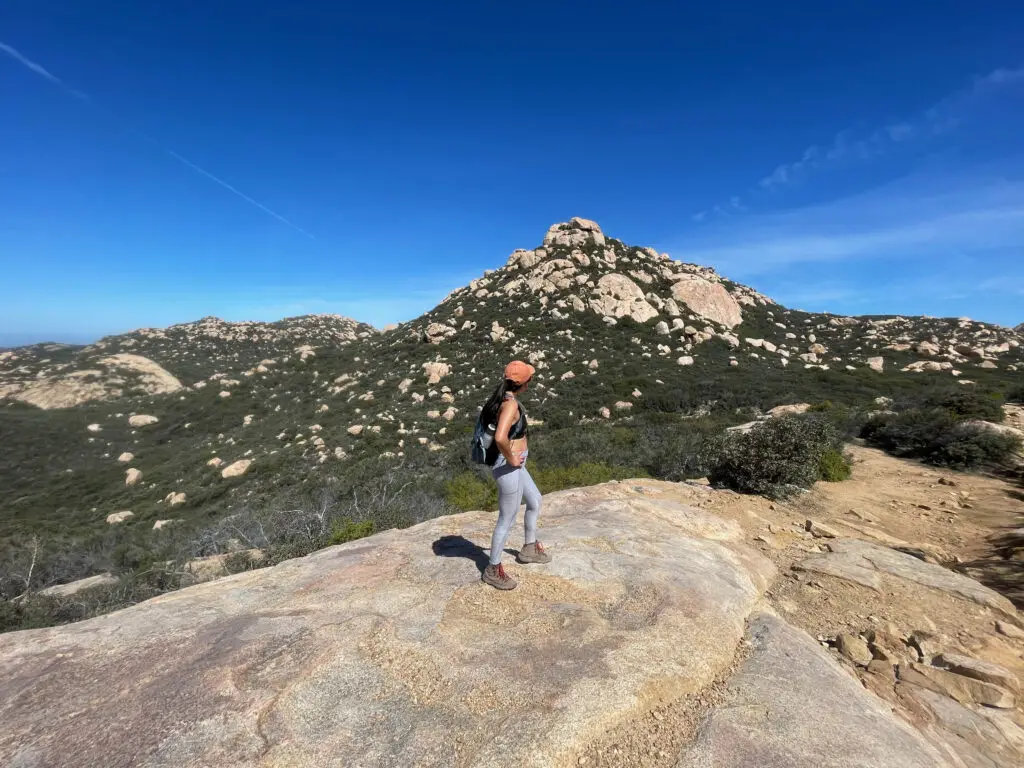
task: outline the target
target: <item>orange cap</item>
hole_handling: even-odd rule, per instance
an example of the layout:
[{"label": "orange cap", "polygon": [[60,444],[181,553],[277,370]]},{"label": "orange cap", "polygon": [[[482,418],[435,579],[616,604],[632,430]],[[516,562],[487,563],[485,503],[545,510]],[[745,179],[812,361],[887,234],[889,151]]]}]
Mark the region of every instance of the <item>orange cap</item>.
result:
[{"label": "orange cap", "polygon": [[535,372],[534,367],[522,361],[516,361],[509,362],[504,371],[504,378],[513,382],[518,385],[522,385],[531,379]]}]

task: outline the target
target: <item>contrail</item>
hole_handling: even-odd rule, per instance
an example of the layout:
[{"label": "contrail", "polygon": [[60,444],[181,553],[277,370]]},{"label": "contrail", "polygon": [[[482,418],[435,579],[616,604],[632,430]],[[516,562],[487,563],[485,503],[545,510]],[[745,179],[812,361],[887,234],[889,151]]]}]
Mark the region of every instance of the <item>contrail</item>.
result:
[{"label": "contrail", "polygon": [[125,127],[161,151],[180,162],[195,172],[205,177],[310,239],[315,239],[313,235],[215,175],[167,147],[152,137],[130,126],[123,120],[101,108],[86,94],[73,88],[39,64],[26,57],[10,45],[0,42],[0,50],[31,71],[59,87],[76,98],[89,103],[95,108],[109,114]]}]

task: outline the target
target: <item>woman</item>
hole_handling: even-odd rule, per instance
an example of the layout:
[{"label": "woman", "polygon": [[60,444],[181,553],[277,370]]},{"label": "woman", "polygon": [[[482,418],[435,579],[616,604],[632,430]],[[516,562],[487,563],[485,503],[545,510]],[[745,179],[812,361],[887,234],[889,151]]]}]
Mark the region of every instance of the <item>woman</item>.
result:
[{"label": "woman", "polygon": [[492,537],[489,563],[481,577],[484,582],[501,590],[511,590],[517,586],[517,581],[505,572],[501,560],[505,544],[521,503],[525,498],[525,542],[517,556],[517,561],[524,564],[550,562],[551,558],[537,538],[536,530],[541,504],[541,495],[525,466],[528,453],[527,432],[527,414],[515,396],[525,391],[535,371],[533,367],[522,361],[513,361],[506,366],[502,383],[498,386],[484,407],[483,414],[485,424],[496,424],[494,441],[499,453],[491,471],[499,489],[499,517]]}]

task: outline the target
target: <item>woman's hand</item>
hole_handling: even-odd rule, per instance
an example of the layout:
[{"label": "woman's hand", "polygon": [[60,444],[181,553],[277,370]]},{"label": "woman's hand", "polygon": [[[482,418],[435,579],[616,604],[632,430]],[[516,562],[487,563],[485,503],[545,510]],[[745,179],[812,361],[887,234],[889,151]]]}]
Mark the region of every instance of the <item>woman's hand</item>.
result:
[{"label": "woman's hand", "polygon": [[514,468],[520,468],[523,462],[523,458],[521,453],[511,453],[509,457],[505,458],[508,465]]}]

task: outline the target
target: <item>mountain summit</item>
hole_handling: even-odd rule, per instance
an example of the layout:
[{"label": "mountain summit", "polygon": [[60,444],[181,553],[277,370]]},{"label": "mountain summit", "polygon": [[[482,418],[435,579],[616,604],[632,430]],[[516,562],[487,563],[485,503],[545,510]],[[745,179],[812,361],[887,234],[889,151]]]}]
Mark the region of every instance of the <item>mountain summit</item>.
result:
[{"label": "mountain summit", "polygon": [[[877,371],[896,365],[905,372],[942,371],[958,377],[964,368],[994,369],[1004,365],[1013,372],[1021,362],[1020,346],[1024,336],[1016,330],[970,320],[891,316],[856,317],[809,313],[787,309],[757,291],[718,275],[711,267],[681,262],[652,248],[630,246],[604,234],[596,222],[579,217],[551,226],[539,248],[514,251],[501,269],[492,270],[446,297],[439,307],[408,325],[434,345],[464,337],[497,344],[516,339],[516,323],[554,321],[563,325],[559,335],[572,336],[574,323],[589,325],[592,316],[611,329],[626,322],[635,352],[642,358],[676,356],[680,365],[690,365],[704,358],[723,359],[720,347],[707,342],[723,342],[732,352],[723,358],[727,365],[787,366],[794,361],[804,370],[855,369],[867,367]],[[515,352],[528,352],[526,343],[512,344]]]}]

